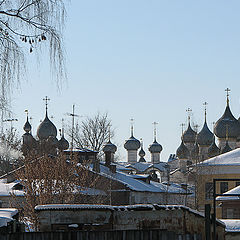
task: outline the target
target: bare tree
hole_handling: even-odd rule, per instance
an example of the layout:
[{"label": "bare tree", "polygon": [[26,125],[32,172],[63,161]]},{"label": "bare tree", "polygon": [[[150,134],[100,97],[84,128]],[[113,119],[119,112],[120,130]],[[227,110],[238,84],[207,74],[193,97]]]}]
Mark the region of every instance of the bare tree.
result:
[{"label": "bare tree", "polygon": [[41,204],[50,204],[91,203],[91,200],[93,203],[100,204],[105,199],[100,196],[93,196],[89,199],[88,191],[96,189],[99,185],[103,186],[107,186],[107,184],[100,184],[99,175],[95,174],[91,171],[89,163],[87,162],[80,164],[73,159],[72,162],[66,161],[66,156],[61,154],[55,157],[46,154],[39,158],[32,155],[24,159],[24,166],[20,170],[16,171],[16,178],[22,181],[25,193],[25,201],[18,206],[17,196],[12,195],[12,205],[22,209],[23,219],[27,219],[37,231],[38,221],[37,216],[34,210],[35,206]]},{"label": "bare tree", "polygon": [[21,152],[21,138],[18,133],[16,129],[12,128],[10,129],[5,129],[7,130],[1,134],[0,139],[0,175],[2,175],[13,170],[14,169],[22,165],[23,164],[23,160]]},{"label": "bare tree", "polygon": [[[104,145],[108,140],[114,136],[114,131],[111,125],[111,121],[109,118],[107,113],[103,114],[97,113],[96,115],[92,117],[88,117],[75,126],[73,133],[73,140],[74,144],[76,147],[85,148],[89,148],[96,151],[101,152]],[[69,125],[67,133],[69,137],[72,137],[72,130],[70,126]]]},{"label": "bare tree", "polygon": [[62,45],[62,31],[65,15],[64,0],[0,0],[0,89],[1,101],[0,106],[9,100],[9,95],[11,92],[12,86],[19,83],[25,71],[25,58],[26,50],[30,53],[39,48],[43,43],[41,42],[45,41],[44,48],[48,43],[51,67],[57,80],[66,77],[64,66],[64,57]]}]

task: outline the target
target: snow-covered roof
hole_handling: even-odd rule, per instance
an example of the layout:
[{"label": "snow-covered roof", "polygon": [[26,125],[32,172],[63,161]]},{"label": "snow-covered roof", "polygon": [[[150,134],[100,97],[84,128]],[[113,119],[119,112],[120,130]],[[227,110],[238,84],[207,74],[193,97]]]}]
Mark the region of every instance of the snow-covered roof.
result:
[{"label": "snow-covered roof", "polygon": [[240,232],[240,220],[238,219],[220,219],[226,226],[225,231],[228,232]]},{"label": "snow-covered roof", "polygon": [[165,185],[161,183],[155,184],[155,182],[151,181],[150,180],[150,184],[144,182],[140,180],[135,179],[135,175],[128,174],[118,171],[116,171],[116,173],[111,172],[108,167],[104,166],[100,164],[100,172],[99,174],[103,176],[120,182],[124,184],[125,186],[134,191],[145,192],[154,192],[163,193],[165,192],[177,194],[178,193],[184,193],[178,188],[172,187],[170,188]]},{"label": "snow-covered roof", "polygon": [[166,162],[154,163],[142,162],[138,162],[136,163],[128,164],[127,163],[126,168],[131,168],[135,169],[140,172],[144,172],[149,169],[152,168],[158,169],[158,170],[162,171],[166,171],[167,162],[166,164]]},{"label": "snow-covered roof", "polygon": [[[216,200],[221,201],[237,200],[240,200],[240,196],[239,196],[220,196],[216,198]],[[236,187],[222,194],[238,194],[240,195],[240,185]]]},{"label": "snow-covered roof", "polygon": [[18,210],[14,208],[0,208],[0,227],[2,227],[7,226],[8,222],[12,221],[13,220],[13,216],[15,216],[18,212]]},{"label": "snow-covered roof", "polygon": [[[123,205],[119,206],[105,205],[101,205],[81,204],[49,204],[47,205],[39,205],[35,207],[36,212],[37,211],[58,210],[69,210],[73,209],[86,210],[100,210],[121,211],[151,211],[164,210],[168,211],[182,209],[180,210],[188,211],[200,217],[204,218],[204,214],[195,210],[190,208],[183,205],[169,205],[149,204],[145,204],[127,205],[123,206]],[[224,223],[223,223],[217,219],[217,223],[224,225]]]},{"label": "snow-covered roof", "polygon": [[82,194],[91,196],[95,196],[96,194],[96,196],[103,195],[103,196],[107,195],[105,191],[93,188],[80,188],[79,192]]},{"label": "snow-covered roof", "polygon": [[6,179],[0,179],[0,196],[11,196],[9,195],[13,194],[17,196],[24,196],[24,191],[22,190],[14,190],[14,187],[19,184],[19,181],[16,181],[9,183],[6,182]]},{"label": "snow-covered roof", "polygon": [[72,149],[68,149],[63,151],[66,152],[77,152],[92,153],[98,153],[98,151],[93,150],[85,148],[74,148]]},{"label": "snow-covered roof", "polygon": [[217,156],[204,161],[203,162],[199,164],[199,166],[203,166],[220,165],[240,165],[240,148],[238,148],[236,149],[231,151]]}]

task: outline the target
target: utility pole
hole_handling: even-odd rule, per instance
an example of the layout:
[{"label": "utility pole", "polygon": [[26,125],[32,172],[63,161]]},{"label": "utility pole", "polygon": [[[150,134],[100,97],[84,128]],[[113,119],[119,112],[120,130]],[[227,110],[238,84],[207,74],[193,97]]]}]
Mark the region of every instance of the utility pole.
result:
[{"label": "utility pole", "polygon": [[80,116],[75,114],[75,104],[73,104],[72,109],[72,113],[67,113],[68,116],[72,117],[72,126],[71,141],[71,157],[73,157],[73,148],[74,134],[74,127],[75,117],[80,117]]}]

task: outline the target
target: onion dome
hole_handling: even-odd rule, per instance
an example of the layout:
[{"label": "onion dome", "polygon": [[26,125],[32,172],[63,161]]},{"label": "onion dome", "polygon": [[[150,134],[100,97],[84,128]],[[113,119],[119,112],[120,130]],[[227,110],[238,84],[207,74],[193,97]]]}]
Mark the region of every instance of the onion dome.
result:
[{"label": "onion dome", "polygon": [[226,153],[232,150],[228,143],[228,141],[226,141],[226,143],[224,147],[222,148],[220,152],[221,154]]},{"label": "onion dome", "polygon": [[25,123],[23,128],[26,133],[29,133],[30,132],[32,127],[31,126],[31,125],[28,120],[28,115],[27,118],[26,123]]},{"label": "onion dome", "polygon": [[216,156],[220,154],[220,150],[217,146],[215,142],[215,138],[213,142],[211,145],[208,150],[208,156],[211,158]]},{"label": "onion dome", "polygon": [[140,157],[139,162],[146,162],[145,158],[144,157]]},{"label": "onion dome", "polygon": [[164,149],[163,148],[161,145],[162,144],[159,144],[155,139],[154,142],[150,145],[149,146],[148,150],[152,153],[162,153],[160,152]]},{"label": "onion dome", "polygon": [[189,151],[187,147],[185,145],[183,141],[183,139],[181,143],[181,144],[178,149],[177,148],[176,154],[179,159],[187,159],[189,156]]},{"label": "onion dome", "polygon": [[127,140],[126,141],[124,145],[124,148],[127,150],[138,150],[140,147],[140,141],[135,138],[132,136]]},{"label": "onion dome", "polygon": [[64,136],[63,134],[61,138],[58,142],[58,149],[63,150],[67,150],[69,147],[69,143],[64,137]]},{"label": "onion dome", "polygon": [[139,155],[140,157],[144,157],[145,156],[145,152],[141,146],[140,152],[139,150]]},{"label": "onion dome", "polygon": [[44,120],[42,121],[37,130],[37,135],[40,140],[45,140],[49,138],[49,136],[52,136],[56,138],[57,134],[57,130],[55,126],[49,119],[47,114],[47,110],[46,112],[46,115]]},{"label": "onion dome", "polygon": [[104,148],[103,146],[103,151],[104,153],[107,152],[115,153],[117,150],[117,149],[116,145],[112,144],[110,140],[106,143],[108,144],[105,144]]},{"label": "onion dome", "polygon": [[196,139],[196,137],[197,133],[191,128],[190,121],[189,122],[188,127],[186,131],[183,133],[182,138],[183,142],[186,143],[195,143]]},{"label": "onion dome", "polygon": [[236,137],[240,136],[240,123],[233,115],[231,111],[229,106],[229,102],[227,100],[227,105],[224,113],[221,118],[217,121],[214,127],[214,131],[215,135],[219,138],[226,138],[226,133],[228,130],[228,137],[231,138],[238,138]]},{"label": "onion dome", "polygon": [[49,146],[56,147],[58,146],[58,139],[57,138],[53,136],[49,136],[47,140],[47,144],[48,142]]},{"label": "onion dome", "polygon": [[202,129],[197,135],[196,142],[201,146],[208,146],[208,147],[213,143],[214,135],[209,129],[207,125],[206,120],[205,121],[204,125]]}]

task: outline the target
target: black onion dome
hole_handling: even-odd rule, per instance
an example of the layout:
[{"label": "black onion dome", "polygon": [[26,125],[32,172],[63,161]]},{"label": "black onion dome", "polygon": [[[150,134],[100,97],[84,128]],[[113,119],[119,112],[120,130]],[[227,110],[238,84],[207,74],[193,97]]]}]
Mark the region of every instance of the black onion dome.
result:
[{"label": "black onion dome", "polygon": [[28,120],[28,116],[27,119],[26,123],[25,123],[23,128],[25,132],[29,133],[30,132],[32,127],[31,126],[31,125]]},{"label": "black onion dome", "polygon": [[31,133],[25,132],[27,133],[23,134],[23,144],[26,145],[31,145],[35,144],[36,140],[34,138]]},{"label": "black onion dome", "polygon": [[220,154],[220,150],[217,146],[215,142],[215,139],[209,148],[208,151],[208,157],[210,157],[211,158],[216,156]]},{"label": "black onion dome", "polygon": [[145,152],[141,146],[140,152],[139,150],[139,155],[140,157],[144,157],[145,156]]},{"label": "black onion dome", "polygon": [[160,153],[163,149],[163,148],[156,140],[150,145],[149,146],[148,150],[152,153]]},{"label": "black onion dome", "polygon": [[222,148],[220,152],[221,154],[226,153],[232,150],[228,143],[228,141],[226,141],[226,143],[224,147],[225,148]]},{"label": "black onion dome", "polygon": [[110,140],[109,140],[105,146],[103,148],[103,152],[109,152],[114,153],[118,150],[117,149],[116,145],[112,144]]},{"label": "black onion dome", "polygon": [[194,143],[196,141],[196,137],[197,133],[191,128],[190,123],[191,122],[189,122],[187,130],[183,133],[182,139],[184,142],[185,143]]},{"label": "black onion dome", "polygon": [[212,144],[214,139],[214,135],[209,129],[207,125],[206,120],[202,129],[197,135],[196,142],[201,146],[208,146],[208,147]]},{"label": "black onion dome", "polygon": [[231,138],[238,138],[236,137],[240,136],[240,123],[233,115],[230,109],[228,104],[223,115],[216,123],[214,127],[214,131],[215,135],[219,138],[226,138],[226,135],[228,131],[228,137]]},{"label": "black onion dome", "polygon": [[124,148],[127,150],[138,150],[140,147],[140,141],[135,138],[132,136],[127,140],[126,141],[124,145]]},{"label": "black onion dome", "polygon": [[57,135],[57,130],[55,126],[49,119],[47,115],[47,114],[46,112],[46,116],[44,120],[42,121],[37,130],[37,135],[40,140],[44,140],[48,139],[49,136],[56,137]]},{"label": "black onion dome", "polygon": [[180,159],[187,159],[189,156],[189,151],[187,147],[185,145],[183,141],[182,141],[180,146],[179,147],[176,152],[177,157]]},{"label": "black onion dome", "polygon": [[58,142],[58,149],[63,150],[67,150],[69,147],[69,143],[64,137],[64,136],[63,134],[61,138]]},{"label": "black onion dome", "polygon": [[145,158],[144,157],[140,157],[139,162],[146,162]]}]

